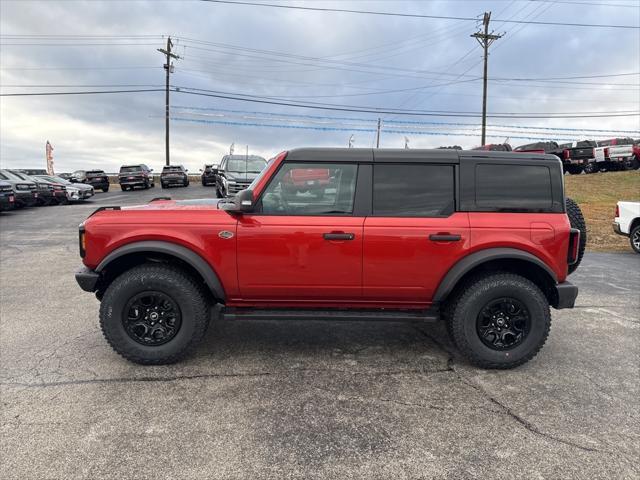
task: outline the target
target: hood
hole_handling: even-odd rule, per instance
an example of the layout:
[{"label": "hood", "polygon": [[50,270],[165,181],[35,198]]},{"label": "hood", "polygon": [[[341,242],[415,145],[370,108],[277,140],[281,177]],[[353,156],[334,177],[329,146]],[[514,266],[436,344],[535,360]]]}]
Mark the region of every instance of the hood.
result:
[{"label": "hood", "polygon": [[159,199],[151,202],[145,205],[141,205],[122,207],[121,210],[173,210],[214,210],[219,211],[218,204],[222,199],[208,198],[203,199],[176,200],[164,199]]},{"label": "hood", "polygon": [[74,183],[70,185],[66,185],[68,190],[70,188],[75,188],[75,189],[84,191],[89,190],[93,190],[93,186],[82,183]]},{"label": "hood", "polygon": [[228,170],[224,172],[226,177],[229,181],[230,180],[253,181],[259,174],[261,172],[236,172]]}]

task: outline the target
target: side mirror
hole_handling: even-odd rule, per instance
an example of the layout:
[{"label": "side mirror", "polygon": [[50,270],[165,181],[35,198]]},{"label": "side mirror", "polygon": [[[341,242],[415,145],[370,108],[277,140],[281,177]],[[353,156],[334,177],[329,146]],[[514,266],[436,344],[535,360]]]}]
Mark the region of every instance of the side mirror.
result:
[{"label": "side mirror", "polygon": [[188,172],[190,170],[186,169],[185,168],[185,172]]},{"label": "side mirror", "polygon": [[153,169],[149,169],[150,173],[151,172],[155,171]]},{"label": "side mirror", "polygon": [[199,169],[200,172],[203,172],[203,169]]},{"label": "side mirror", "polygon": [[253,198],[253,194],[252,190],[242,190],[236,194],[236,196],[227,203],[221,203],[220,208],[230,213],[240,214],[251,213],[254,208]]}]

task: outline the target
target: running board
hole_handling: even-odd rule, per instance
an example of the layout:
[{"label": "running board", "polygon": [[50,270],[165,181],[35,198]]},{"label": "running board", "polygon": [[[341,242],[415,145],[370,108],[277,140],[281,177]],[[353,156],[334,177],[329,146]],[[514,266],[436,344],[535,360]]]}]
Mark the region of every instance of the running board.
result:
[{"label": "running board", "polygon": [[409,322],[433,322],[439,320],[439,311],[434,308],[427,310],[338,310],[294,309],[267,309],[245,308],[224,308],[220,315],[226,320],[318,320],[363,321],[386,321]]}]

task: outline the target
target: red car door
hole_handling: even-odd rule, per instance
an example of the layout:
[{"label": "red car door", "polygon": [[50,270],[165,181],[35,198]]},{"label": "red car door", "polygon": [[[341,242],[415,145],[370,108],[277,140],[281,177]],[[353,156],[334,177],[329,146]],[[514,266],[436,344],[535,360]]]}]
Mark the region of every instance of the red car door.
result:
[{"label": "red car door", "polygon": [[374,165],[373,197],[373,215],[367,218],[364,225],[363,268],[363,295],[365,300],[377,300],[397,307],[423,308],[428,306],[441,280],[456,262],[463,257],[470,244],[469,218],[467,212],[455,212],[454,165],[412,163],[404,164]]},{"label": "red car door", "polygon": [[[237,233],[238,257],[238,278],[241,297],[240,302],[250,304],[311,305],[315,302],[360,300],[362,292],[362,248],[364,216],[353,216],[357,165],[342,163],[289,163],[285,162],[266,187],[257,203],[259,212],[239,217]],[[322,183],[309,176],[314,168],[322,175]],[[306,182],[291,182],[292,178],[303,178]]]}]

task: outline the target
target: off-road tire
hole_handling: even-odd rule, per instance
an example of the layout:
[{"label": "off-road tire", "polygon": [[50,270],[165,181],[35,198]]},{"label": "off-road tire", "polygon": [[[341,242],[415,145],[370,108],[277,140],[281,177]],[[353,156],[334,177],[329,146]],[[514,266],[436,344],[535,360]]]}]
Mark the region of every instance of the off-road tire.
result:
[{"label": "off-road tire", "polygon": [[[144,264],[126,271],[114,280],[105,291],[100,308],[100,326],[107,341],[118,354],[135,363],[147,365],[171,364],[180,360],[196,347],[203,337],[207,329],[209,318],[205,290],[190,275],[178,267],[161,264]],[[123,323],[124,310],[128,301],[135,295],[150,290],[157,291],[169,296],[179,307],[181,314],[181,325],[174,337],[166,343],[155,346],[149,346],[136,342],[127,332]]]},{"label": "off-road tire", "polygon": [[629,237],[631,247],[636,253],[640,254],[640,244],[633,243],[638,241],[637,238],[640,237],[640,225],[636,225],[631,231]]},{"label": "off-road tire", "polygon": [[573,273],[579,266],[583,257],[587,241],[587,230],[586,223],[582,214],[581,210],[576,202],[570,198],[566,197],[566,211],[572,228],[577,228],[580,232],[580,241],[577,261],[572,265],[568,265],[568,274]]},{"label": "off-road tire", "polygon": [[567,171],[572,175],[574,175],[581,174],[583,170],[583,168],[584,167],[580,166],[571,165],[567,167]]},{"label": "off-road tire", "polygon": [[[521,365],[532,359],[544,345],[550,331],[551,319],[548,301],[540,289],[531,281],[518,275],[509,273],[494,273],[476,277],[470,282],[455,301],[452,307],[452,314],[449,320],[451,333],[455,344],[460,351],[472,364],[485,369],[510,369]],[[476,327],[477,318],[481,310],[488,302],[503,297],[515,298],[527,308],[531,320],[530,330],[522,342],[508,350],[495,350],[482,343]]]}]

